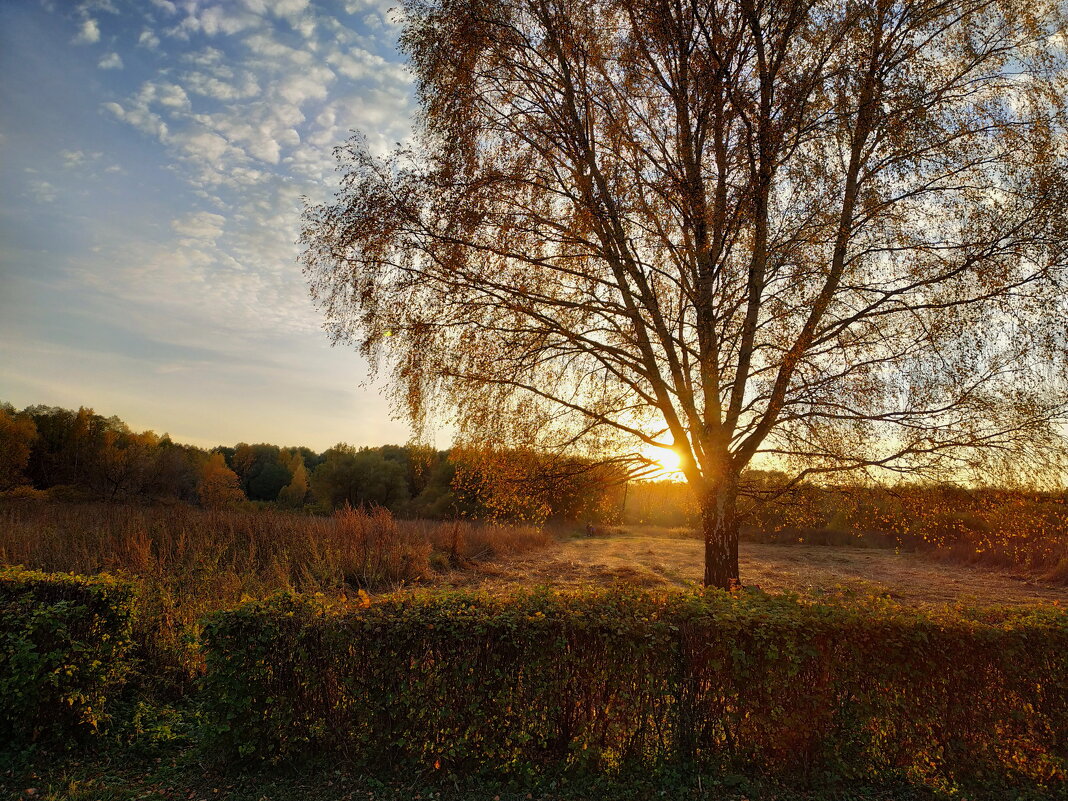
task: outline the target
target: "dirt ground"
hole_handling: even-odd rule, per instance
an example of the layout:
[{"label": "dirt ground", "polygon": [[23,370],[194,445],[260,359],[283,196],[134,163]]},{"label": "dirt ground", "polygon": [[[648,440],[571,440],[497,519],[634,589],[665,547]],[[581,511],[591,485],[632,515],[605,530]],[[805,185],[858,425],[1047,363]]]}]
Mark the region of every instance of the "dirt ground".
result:
[{"label": "dirt ground", "polygon": [[[742,543],[740,547],[740,571],[743,583],[771,592],[790,591],[813,597],[852,595],[885,595],[907,605],[934,606],[961,603],[970,606],[1056,604],[1068,606],[1068,586],[1047,584],[1017,572],[944,562],[916,554],[860,547]],[[669,533],[641,533],[565,538],[547,548],[508,560],[484,563],[443,576],[443,585],[498,590],[517,585],[546,586],[562,589],[624,582],[647,588],[668,589],[690,587],[702,579],[703,547],[700,541]]]}]

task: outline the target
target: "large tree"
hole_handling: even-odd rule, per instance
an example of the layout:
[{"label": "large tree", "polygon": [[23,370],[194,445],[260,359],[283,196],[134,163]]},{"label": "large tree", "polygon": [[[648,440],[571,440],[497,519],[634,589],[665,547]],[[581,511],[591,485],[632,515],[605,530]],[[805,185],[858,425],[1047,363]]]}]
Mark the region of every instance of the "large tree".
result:
[{"label": "large tree", "polygon": [[1053,444],[1064,407],[1065,147],[1062,19],[1055,0],[406,0],[402,44],[416,77],[421,111],[413,146],[373,155],[358,136],[338,150],[344,174],[334,202],[306,210],[303,239],[305,270],[336,342],[353,342],[394,378],[412,419],[451,413],[462,436],[612,455],[670,443],[702,506],[707,584],[724,587],[737,577],[737,499],[754,458],[801,477],[850,471],[961,474],[997,455]]}]

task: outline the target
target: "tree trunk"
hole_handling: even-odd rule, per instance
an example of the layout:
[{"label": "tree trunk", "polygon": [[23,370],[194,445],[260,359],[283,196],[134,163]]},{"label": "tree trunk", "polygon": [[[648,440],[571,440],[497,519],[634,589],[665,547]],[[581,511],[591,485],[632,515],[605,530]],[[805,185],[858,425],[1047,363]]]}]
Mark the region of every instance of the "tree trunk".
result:
[{"label": "tree trunk", "polygon": [[726,590],[739,580],[738,552],[738,520],[736,511],[737,485],[732,476],[728,476],[707,491],[702,504],[702,524],[705,546],[705,562],[704,585]]}]

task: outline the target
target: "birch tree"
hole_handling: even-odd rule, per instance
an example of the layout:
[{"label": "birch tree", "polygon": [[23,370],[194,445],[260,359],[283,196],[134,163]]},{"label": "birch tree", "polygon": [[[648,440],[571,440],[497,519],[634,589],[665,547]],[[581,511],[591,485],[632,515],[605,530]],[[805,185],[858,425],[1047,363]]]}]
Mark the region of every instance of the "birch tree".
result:
[{"label": "birch tree", "polygon": [[397,388],[398,401],[415,422],[447,416],[468,439],[643,459],[651,445],[670,444],[702,507],[706,584],[724,588],[738,578],[738,502],[745,469],[756,462],[791,471],[793,482],[847,472],[959,475],[998,459],[1056,446],[1065,408],[1064,23],[1052,0],[406,0],[401,44],[416,78],[420,112],[415,143],[384,156],[371,153],[358,135],[338,149],[342,178],[334,201],[305,210],[304,269],[334,342],[356,344]]}]

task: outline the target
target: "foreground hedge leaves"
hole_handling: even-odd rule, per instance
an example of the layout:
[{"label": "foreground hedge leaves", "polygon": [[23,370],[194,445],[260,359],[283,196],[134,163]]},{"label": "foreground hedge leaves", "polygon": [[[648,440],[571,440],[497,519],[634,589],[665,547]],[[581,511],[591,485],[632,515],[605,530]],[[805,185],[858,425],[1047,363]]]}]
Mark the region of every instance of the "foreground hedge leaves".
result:
[{"label": "foreground hedge leaves", "polygon": [[106,719],[108,704],[129,673],[129,661],[133,590],[130,585],[102,574],[91,578],[62,574],[51,574],[12,568],[0,568],[0,750],[21,748],[32,742],[67,740],[98,729]]},{"label": "foreground hedge leaves", "polygon": [[713,592],[663,597],[622,591],[571,595],[525,594],[505,598],[463,594],[406,595],[361,608],[328,605],[320,598],[282,596],[213,615],[205,629],[208,670],[204,686],[211,741],[221,755],[279,762],[327,751],[361,763],[455,773],[494,772],[525,774],[546,769],[607,770],[676,761],[753,774],[872,780],[884,775],[911,776],[921,782],[1055,786],[1065,781],[1068,764],[1068,615],[1052,609],[932,616],[887,605],[820,606],[787,597]]}]

